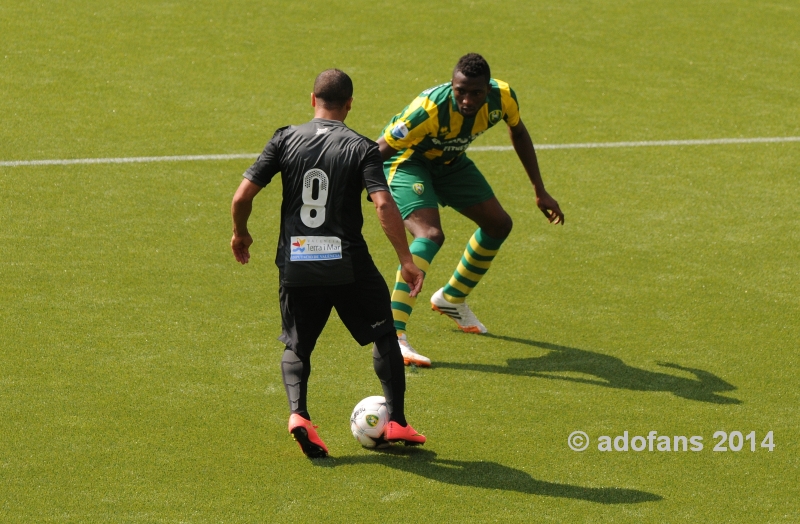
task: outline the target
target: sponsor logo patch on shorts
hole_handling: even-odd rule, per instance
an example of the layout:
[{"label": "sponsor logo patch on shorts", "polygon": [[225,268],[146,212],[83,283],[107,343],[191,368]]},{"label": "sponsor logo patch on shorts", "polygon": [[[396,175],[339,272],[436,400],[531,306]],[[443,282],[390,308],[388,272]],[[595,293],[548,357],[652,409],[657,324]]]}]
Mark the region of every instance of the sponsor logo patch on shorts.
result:
[{"label": "sponsor logo patch on shorts", "polygon": [[342,259],[341,239],[337,237],[307,236],[302,237],[291,236],[291,246],[290,261],[306,261],[323,260]]}]

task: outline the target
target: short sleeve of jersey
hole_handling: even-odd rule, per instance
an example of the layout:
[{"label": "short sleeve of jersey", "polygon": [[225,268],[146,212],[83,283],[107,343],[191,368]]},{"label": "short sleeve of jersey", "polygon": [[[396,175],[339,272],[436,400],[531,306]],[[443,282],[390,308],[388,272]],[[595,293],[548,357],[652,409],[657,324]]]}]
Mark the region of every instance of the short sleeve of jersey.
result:
[{"label": "short sleeve of jersey", "polygon": [[262,152],[252,166],[246,170],[243,176],[255,184],[261,187],[265,187],[280,170],[280,142],[283,136],[283,132],[289,127],[284,127],[277,130]]},{"label": "short sleeve of jersey", "polygon": [[429,98],[423,95],[418,97],[385,128],[383,137],[387,144],[394,149],[399,150],[406,149],[418,143],[430,134],[435,136],[438,130],[438,108]]},{"label": "short sleeve of jersey", "polygon": [[501,100],[504,117],[503,118],[510,127],[514,127],[518,125],[520,121],[519,106],[515,92],[506,83],[505,86],[501,87]]},{"label": "short sleeve of jersey", "polygon": [[389,191],[383,169],[383,162],[377,144],[372,143],[362,163],[362,175],[367,193],[372,193],[378,191]]}]

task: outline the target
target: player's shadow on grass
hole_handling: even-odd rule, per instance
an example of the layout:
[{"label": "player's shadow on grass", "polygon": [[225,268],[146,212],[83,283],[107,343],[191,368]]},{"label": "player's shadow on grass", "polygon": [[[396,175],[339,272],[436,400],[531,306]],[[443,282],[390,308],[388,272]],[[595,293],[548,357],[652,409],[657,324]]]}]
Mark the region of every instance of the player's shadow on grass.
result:
[{"label": "player's shadow on grass", "polygon": [[315,461],[317,465],[331,467],[343,465],[372,464],[379,464],[444,483],[462,486],[518,492],[528,494],[576,499],[605,504],[642,503],[662,500],[662,496],[638,490],[622,488],[592,488],[549,482],[535,479],[525,472],[493,462],[438,459],[435,452],[419,448],[407,448],[395,446],[389,449],[376,451],[368,456],[348,456]]},{"label": "player's shadow on grass", "polygon": [[[537,341],[490,334],[484,334],[483,336],[549,350],[545,356],[520,359],[507,359],[507,365],[470,364],[450,362],[435,362],[435,367],[487,372],[561,380],[636,391],[670,392],[679,397],[700,401],[721,404],[741,404],[740,400],[719,395],[716,393],[732,391],[737,388],[709,372],[672,363],[658,362],[660,366],[692,373],[696,378],[687,378],[660,372],[647,371],[626,365],[621,359],[599,353]],[[597,377],[599,380],[553,374],[561,372],[572,372]]]}]

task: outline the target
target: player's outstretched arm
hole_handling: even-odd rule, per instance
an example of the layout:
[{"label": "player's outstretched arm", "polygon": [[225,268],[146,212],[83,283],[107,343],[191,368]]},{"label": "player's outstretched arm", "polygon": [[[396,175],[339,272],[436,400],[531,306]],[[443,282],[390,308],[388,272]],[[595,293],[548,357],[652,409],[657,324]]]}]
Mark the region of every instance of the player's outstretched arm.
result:
[{"label": "player's outstretched arm", "polygon": [[247,179],[243,179],[233,198],[231,209],[233,224],[233,235],[231,241],[231,247],[236,260],[242,264],[246,264],[250,259],[249,248],[253,241],[247,229],[247,223],[252,210],[252,202],[254,197],[262,188]]},{"label": "player's outstretched arm", "polygon": [[386,235],[396,252],[401,265],[401,275],[411,289],[409,294],[412,298],[419,293],[422,287],[424,275],[420,269],[415,265],[409,249],[404,226],[401,215],[393,198],[388,191],[375,191],[370,194],[382,227]]},{"label": "player's outstretched arm", "polygon": [[512,144],[534,187],[537,205],[551,223],[564,225],[564,215],[557,202],[545,189],[540,172],[536,155],[532,140],[527,129],[521,119],[517,125],[509,128],[509,132]]}]

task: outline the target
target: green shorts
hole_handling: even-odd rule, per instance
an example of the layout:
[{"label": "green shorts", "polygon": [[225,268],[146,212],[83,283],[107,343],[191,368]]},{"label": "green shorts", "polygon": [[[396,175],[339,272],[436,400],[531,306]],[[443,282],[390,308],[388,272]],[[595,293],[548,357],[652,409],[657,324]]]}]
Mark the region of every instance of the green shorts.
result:
[{"label": "green shorts", "polygon": [[452,207],[458,211],[492,198],[494,194],[489,184],[473,162],[464,153],[448,164],[435,164],[427,159],[414,157],[405,160],[395,165],[402,152],[384,163],[384,170],[393,196],[404,220],[414,211],[423,208],[436,208],[440,205]]}]

